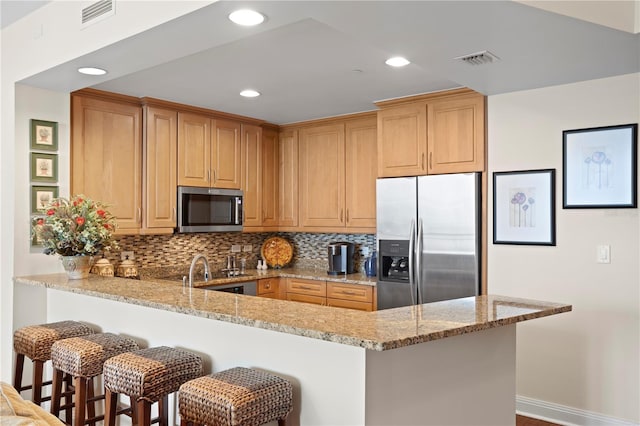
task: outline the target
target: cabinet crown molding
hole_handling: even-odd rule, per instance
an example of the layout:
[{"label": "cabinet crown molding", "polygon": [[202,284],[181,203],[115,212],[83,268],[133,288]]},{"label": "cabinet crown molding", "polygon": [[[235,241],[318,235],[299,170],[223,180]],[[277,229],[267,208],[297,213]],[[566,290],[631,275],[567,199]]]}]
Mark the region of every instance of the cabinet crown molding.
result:
[{"label": "cabinet crown molding", "polygon": [[454,98],[458,96],[467,96],[472,95],[485,96],[480,93],[468,88],[458,88],[460,89],[447,90],[416,95],[379,101],[375,102],[375,105],[379,108],[395,107],[400,105],[421,102],[427,102],[431,100],[446,98]]}]

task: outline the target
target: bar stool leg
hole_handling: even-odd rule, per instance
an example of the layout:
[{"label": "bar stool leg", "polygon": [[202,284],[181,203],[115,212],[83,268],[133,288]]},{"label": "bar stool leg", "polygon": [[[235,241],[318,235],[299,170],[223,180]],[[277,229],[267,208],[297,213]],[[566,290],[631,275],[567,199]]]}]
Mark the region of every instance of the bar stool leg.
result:
[{"label": "bar stool leg", "polygon": [[[54,368],[53,371],[52,390],[50,413],[59,418],[60,406],[61,392],[63,377],[64,373],[60,370]],[[66,414],[67,416],[65,420],[68,422],[70,419],[69,414]],[[64,412],[68,413],[68,410]]]},{"label": "bar stool leg", "polygon": [[151,423],[151,403],[145,400],[140,400],[136,403],[137,409],[137,424],[143,426],[149,426]]},{"label": "bar stool leg", "polygon": [[[104,426],[115,426],[116,413],[117,409],[118,393],[113,393],[107,389],[105,391],[105,411]],[[136,424],[134,420],[131,424]]]},{"label": "bar stool leg", "polygon": [[286,426],[286,419],[279,419],[278,422],[278,426]]},{"label": "bar stool leg", "polygon": [[87,379],[83,377],[74,377],[74,383],[76,399],[74,409],[74,426],[84,426],[86,412],[87,396]]},{"label": "bar stool leg", "polygon": [[[73,380],[71,374],[64,374],[65,392],[64,390],[65,402],[65,422],[70,423],[72,418],[73,398]],[[58,396],[58,413],[60,409],[59,406],[59,402],[60,398]],[[53,395],[52,400],[53,402]]]},{"label": "bar stool leg", "polygon": [[158,406],[159,424],[161,426],[168,426],[168,395],[164,395],[158,402]]},{"label": "bar stool leg", "polygon": [[42,399],[42,388],[43,382],[42,378],[43,372],[44,361],[35,360],[33,363],[33,370],[32,393],[32,400],[37,406],[41,405]]},{"label": "bar stool leg", "polygon": [[[95,419],[95,407],[96,401],[93,399],[95,395],[94,392],[94,385],[93,378],[89,378],[87,381],[88,388],[87,391],[87,413],[88,419]],[[95,420],[88,423],[92,426],[95,426],[96,424]]]},{"label": "bar stool leg", "polygon": [[24,365],[24,361],[25,355],[23,354],[17,354],[14,375],[14,387],[19,393],[22,389],[22,378]]}]

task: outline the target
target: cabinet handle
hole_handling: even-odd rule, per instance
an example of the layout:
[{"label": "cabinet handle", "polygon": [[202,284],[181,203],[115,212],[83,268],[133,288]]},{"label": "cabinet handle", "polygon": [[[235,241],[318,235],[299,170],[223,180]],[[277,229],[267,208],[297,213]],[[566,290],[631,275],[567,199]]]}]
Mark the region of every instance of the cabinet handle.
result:
[{"label": "cabinet handle", "polygon": [[211,181],[210,176],[211,178],[211,172],[212,171],[208,170],[207,171],[206,181],[209,182]]},{"label": "cabinet handle", "polygon": [[213,172],[213,181],[214,183],[217,182],[217,169],[214,169]]},{"label": "cabinet handle", "polygon": [[355,295],[358,293],[351,291],[342,290],[341,293],[347,295]]},{"label": "cabinet handle", "polygon": [[349,220],[349,211],[347,208],[346,213],[346,221],[348,224]]},{"label": "cabinet handle", "polygon": [[266,289],[270,289],[270,284],[268,283],[266,284],[265,284],[264,288]]},{"label": "cabinet handle", "polygon": [[141,209],[142,208],[138,208],[137,215],[137,222],[140,223],[141,223],[142,216]]},{"label": "cabinet handle", "polygon": [[313,288],[305,286],[299,286],[299,289],[306,290],[313,290]]},{"label": "cabinet handle", "polygon": [[343,223],[344,209],[341,209],[340,218],[340,222]]},{"label": "cabinet handle", "polygon": [[431,170],[433,168],[432,163],[433,152],[430,152],[429,155],[429,169]]},{"label": "cabinet handle", "polygon": [[171,220],[174,221],[176,220],[176,207],[173,207],[172,210],[172,215]]},{"label": "cabinet handle", "polygon": [[425,168],[425,155],[426,154],[422,153],[421,158],[421,169],[424,170]]}]

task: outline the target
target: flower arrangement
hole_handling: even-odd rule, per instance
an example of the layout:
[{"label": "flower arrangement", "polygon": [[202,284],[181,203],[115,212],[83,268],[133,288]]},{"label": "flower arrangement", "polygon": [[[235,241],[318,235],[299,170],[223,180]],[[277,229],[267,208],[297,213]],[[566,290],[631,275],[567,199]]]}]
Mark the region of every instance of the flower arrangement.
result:
[{"label": "flower arrangement", "polygon": [[44,253],[50,255],[57,254],[63,256],[73,256],[94,255],[103,250],[118,249],[117,243],[111,235],[116,228],[116,222],[114,216],[108,212],[103,204],[92,200],[81,195],[77,195],[69,199],[63,198],[55,198],[43,209],[45,216],[37,220],[32,230],[44,247]]}]

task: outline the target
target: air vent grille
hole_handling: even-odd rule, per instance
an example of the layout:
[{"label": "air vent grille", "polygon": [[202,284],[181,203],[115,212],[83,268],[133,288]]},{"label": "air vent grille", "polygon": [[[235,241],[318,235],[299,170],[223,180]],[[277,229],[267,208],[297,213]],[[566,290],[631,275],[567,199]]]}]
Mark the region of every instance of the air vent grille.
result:
[{"label": "air vent grille", "polygon": [[481,65],[491,63],[500,60],[500,58],[490,52],[486,50],[484,51],[478,52],[454,58],[461,61],[471,65]]},{"label": "air vent grille", "polygon": [[115,12],[115,7],[114,0],[101,0],[83,9],[82,10],[82,24],[84,25],[90,23],[100,17],[103,18],[113,15]]}]

